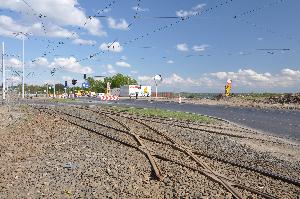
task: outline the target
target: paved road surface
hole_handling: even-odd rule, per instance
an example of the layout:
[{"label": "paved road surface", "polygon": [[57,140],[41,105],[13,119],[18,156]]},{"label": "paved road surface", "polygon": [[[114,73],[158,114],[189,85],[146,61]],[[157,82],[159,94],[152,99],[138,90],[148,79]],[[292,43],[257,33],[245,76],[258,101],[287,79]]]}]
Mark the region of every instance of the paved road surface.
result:
[{"label": "paved road surface", "polygon": [[[145,100],[123,99],[118,101],[110,101],[109,104],[112,104],[122,106],[129,106],[153,108],[157,108],[180,111],[188,112],[192,112],[202,114],[209,115],[221,118],[256,129],[260,130],[267,133],[282,137],[286,137],[294,139],[300,141],[300,111],[280,110],[266,110],[254,108],[244,108],[238,107],[218,106],[200,105],[188,104],[180,104],[173,102],[157,102]],[[108,103],[102,101],[80,98],[75,101],[67,104],[83,104],[81,105],[95,104]],[[24,103],[45,103],[41,101],[32,101],[30,100]],[[53,103],[56,104],[62,104],[60,103]],[[46,102],[47,105],[50,102]]]},{"label": "paved road surface", "polygon": [[157,102],[142,100],[119,100],[118,104],[122,105],[126,105],[139,107],[160,108],[179,111],[192,112],[218,117],[256,129],[261,130],[267,133],[273,134],[282,137],[287,137],[296,139],[300,141],[300,111],[280,110],[265,110],[253,108],[230,107],[222,106],[196,105],[192,104],[180,104],[172,102]]}]

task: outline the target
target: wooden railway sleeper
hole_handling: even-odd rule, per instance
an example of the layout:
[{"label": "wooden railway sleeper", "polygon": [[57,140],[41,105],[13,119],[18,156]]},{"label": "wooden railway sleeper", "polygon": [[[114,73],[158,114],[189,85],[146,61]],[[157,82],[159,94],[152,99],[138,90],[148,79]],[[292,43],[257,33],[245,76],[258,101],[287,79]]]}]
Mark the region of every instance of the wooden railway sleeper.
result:
[{"label": "wooden railway sleeper", "polygon": [[[161,171],[155,159],[144,145],[139,136],[134,133],[126,126],[126,130],[127,129],[130,131],[128,132],[124,132],[134,137],[135,139],[138,143],[140,145],[138,149],[143,153],[145,154],[148,160],[149,160],[152,167],[158,180],[161,181],[164,179],[164,176],[163,176]],[[65,114],[69,116],[74,117],[78,119],[83,119],[83,118],[76,116],[74,116],[68,113],[65,113],[61,111],[56,111]],[[69,121],[69,123],[71,123],[78,126],[78,124]],[[88,130],[92,130],[93,129],[88,129],[85,127],[79,126]],[[94,123],[99,125],[99,123],[97,122],[92,122]],[[91,122],[90,120],[84,119],[86,121]],[[105,125],[105,127],[109,128],[109,126]],[[114,130],[118,130],[121,131],[118,129],[114,128]],[[117,121],[116,119],[115,121]],[[124,123],[123,125],[125,125]]]},{"label": "wooden railway sleeper", "polygon": [[[220,178],[221,178],[229,183],[231,183],[232,186],[244,189],[255,194],[262,196],[267,199],[277,199],[277,198],[273,196],[262,192],[253,188],[248,187],[244,185],[239,184],[233,181],[233,180],[226,177],[222,175],[218,174],[215,174]],[[154,156],[159,159],[172,162],[179,165],[195,171],[197,171],[201,174],[204,175],[205,173],[210,174],[211,174],[211,172],[205,169],[203,169],[189,165],[186,165],[186,163],[183,163],[181,162],[162,155],[152,154]]]},{"label": "wooden railway sleeper", "polygon": [[[179,145],[173,140],[168,136],[163,133],[163,136],[170,139],[176,146],[177,144],[176,149],[177,148],[184,152],[191,157],[201,166],[205,169],[204,171],[203,169],[205,175],[211,179],[221,184],[228,190],[237,198],[242,198],[241,194],[236,191],[233,187],[233,186],[243,188],[250,191],[255,193],[256,192],[265,197],[268,198],[274,198],[273,196],[269,197],[269,195],[262,195],[264,193],[259,192],[254,189],[237,184],[231,182],[227,180],[224,180],[225,177],[218,174],[211,170],[205,163],[201,161],[187,148]],[[147,157],[151,163],[153,169],[156,174],[156,175],[159,180],[163,180],[163,175],[162,175],[160,170],[158,167],[156,162],[153,157],[148,150],[144,147],[143,148],[143,144],[137,135],[133,134],[139,142],[141,146],[139,148]],[[74,115],[68,114],[69,116],[73,116]],[[219,178],[219,177],[223,178],[223,180]],[[205,170],[208,170],[208,174],[206,171]],[[76,116],[76,118],[80,118]],[[124,125],[126,124],[121,124]]]}]

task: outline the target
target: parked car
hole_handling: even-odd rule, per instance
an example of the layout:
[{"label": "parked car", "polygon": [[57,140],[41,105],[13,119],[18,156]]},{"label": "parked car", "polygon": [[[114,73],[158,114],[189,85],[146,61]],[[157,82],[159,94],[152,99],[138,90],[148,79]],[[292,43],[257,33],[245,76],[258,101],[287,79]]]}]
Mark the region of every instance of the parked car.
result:
[{"label": "parked car", "polygon": [[97,93],[97,97],[105,96],[105,93]]}]

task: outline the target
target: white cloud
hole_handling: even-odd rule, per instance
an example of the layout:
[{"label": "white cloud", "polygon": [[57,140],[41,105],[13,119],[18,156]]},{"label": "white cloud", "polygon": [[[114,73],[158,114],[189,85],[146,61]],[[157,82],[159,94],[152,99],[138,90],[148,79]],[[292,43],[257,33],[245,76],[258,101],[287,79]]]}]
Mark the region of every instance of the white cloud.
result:
[{"label": "white cloud", "polygon": [[28,31],[28,27],[25,27],[18,24],[14,21],[11,17],[3,15],[0,15],[0,35],[5,36],[14,37],[13,32],[20,32],[22,29],[24,33]]},{"label": "white cloud", "polygon": [[120,61],[116,62],[116,65],[122,67],[130,68],[132,66],[128,63],[123,61]]},{"label": "white cloud", "polygon": [[72,41],[73,44],[82,45],[95,45],[96,43],[96,41],[92,40],[86,40],[78,38]]},{"label": "white cloud", "polygon": [[150,11],[149,10],[148,8],[144,8],[136,6],[135,6],[131,8],[135,11],[142,12]]},{"label": "white cloud", "polygon": [[127,57],[123,55],[124,56],[121,56],[120,60],[127,60],[128,58]]},{"label": "white cloud", "polygon": [[21,77],[17,76],[11,76],[7,78],[9,81],[14,83],[21,82]]},{"label": "white cloud", "polygon": [[192,9],[187,11],[188,10],[182,10],[176,11],[176,15],[179,17],[188,17],[194,15],[195,15],[205,6],[207,5],[205,4],[199,4],[195,6]]},{"label": "white cloud", "polygon": [[286,68],[284,69],[283,70],[282,68],[281,73],[286,76],[293,77],[298,78],[296,77],[300,78],[300,71],[298,70],[294,70]]},{"label": "white cloud", "polygon": [[153,80],[153,77],[147,76],[138,76],[138,80],[142,82],[145,82]]},{"label": "white cloud", "polygon": [[[177,74],[173,73],[171,76],[167,77],[163,77],[163,81],[161,82],[161,86],[164,87],[169,87],[178,88],[179,84],[180,86],[189,85],[197,85],[197,82],[194,80],[193,80],[190,78],[185,79],[180,76]],[[154,77],[148,76],[139,76],[138,79],[141,83],[145,84],[154,85]]]},{"label": "white cloud", "polygon": [[96,13],[100,13],[98,14],[103,13],[107,13],[111,11],[111,8],[106,8],[102,10],[98,10],[94,12]]},{"label": "white cloud", "polygon": [[256,88],[256,87],[263,88],[269,88],[284,87],[295,86],[300,83],[300,71],[298,70],[294,70],[286,68],[281,70],[279,74],[272,75],[271,73],[267,72],[263,73],[259,73],[251,69],[240,69],[236,72],[221,72],[206,74],[207,77],[215,77],[219,80],[223,80],[218,84],[225,82],[227,78],[228,79],[232,79],[234,83],[235,84],[241,87],[246,86]]},{"label": "white cloud", "polygon": [[[50,37],[71,38],[75,38],[79,36],[75,33],[61,27],[57,25],[53,24],[52,25],[48,25],[46,29],[47,29],[46,35]],[[43,30],[42,24],[38,23],[34,24],[30,30],[34,35],[38,35],[41,36],[45,35],[44,31]]]},{"label": "white cloud", "polygon": [[46,35],[43,29],[43,27],[41,23],[35,23],[25,26],[27,25],[21,25],[14,21],[11,17],[3,15],[0,15],[0,35],[10,37],[15,37],[14,33],[20,32],[34,34],[32,35],[41,36],[55,37],[70,38],[76,38],[77,34],[73,32],[71,32],[59,26],[51,24],[48,25]]},{"label": "white cloud", "polygon": [[89,32],[91,34],[95,36],[106,36],[107,34],[103,29],[102,31],[102,26],[100,21],[98,19],[92,18],[93,19],[88,19],[86,25],[82,27],[85,27]]},{"label": "white cloud", "polygon": [[108,21],[108,26],[113,29],[126,30],[128,30],[128,25],[129,25],[126,21],[125,19],[120,19],[118,23],[114,18],[110,17],[106,20]]},{"label": "white cloud", "polygon": [[165,84],[169,84],[169,85],[171,84],[184,83],[185,81],[183,78],[178,75],[174,73],[175,74],[173,74],[169,77],[163,79],[163,83]]},{"label": "white cloud", "polygon": [[[295,70],[287,68],[283,68],[278,74],[272,74],[269,72],[259,73],[252,69],[240,69],[235,72],[227,72],[223,71],[211,73],[202,74],[197,78],[183,77],[178,74],[174,73],[169,76],[163,77],[163,81],[160,85],[161,89],[169,90],[180,89],[187,91],[204,92],[223,92],[225,84],[227,79],[232,79],[233,83],[233,92],[243,92],[248,91],[252,92],[264,91],[262,92],[275,91],[287,92],[287,89],[299,91],[300,79],[300,70]],[[142,83],[147,84],[154,85],[153,77],[149,76],[142,76],[142,75],[137,78]]]},{"label": "white cloud", "polygon": [[210,73],[210,75],[217,78],[221,80],[223,80],[227,78],[227,73],[225,72],[217,72],[215,73]]},{"label": "white cloud", "polygon": [[114,67],[110,64],[105,65],[104,67],[106,71],[107,72],[103,72],[102,75],[113,75],[117,73],[117,72]]},{"label": "white cloud", "polygon": [[131,73],[130,74],[134,75],[138,73],[138,71],[134,70],[129,72]]},{"label": "white cloud", "polygon": [[180,43],[182,44],[177,44],[176,48],[177,46],[177,50],[182,51],[189,51],[188,47],[186,43]]},{"label": "white cloud", "polygon": [[114,42],[113,44],[111,43],[102,43],[99,48],[100,50],[104,50],[104,51],[106,50],[114,52],[118,52],[118,53],[123,51],[123,47],[118,43],[120,42]]},{"label": "white cloud", "polygon": [[92,74],[93,72],[92,68],[90,67],[85,66],[81,66],[79,62],[76,62],[76,58],[72,57],[68,57],[70,58],[55,58],[53,62],[49,65],[49,67],[54,68],[61,68],[67,71],[76,73],[85,74]]},{"label": "white cloud", "polygon": [[13,58],[9,58],[11,59],[5,60],[5,65],[9,67],[17,68],[21,68],[22,67],[22,63],[19,59]]},{"label": "white cloud", "polygon": [[169,64],[173,64],[175,62],[172,60],[168,60],[167,63]]},{"label": "white cloud", "polygon": [[206,4],[199,4],[195,6],[191,9],[195,10],[199,10],[206,6]]},{"label": "white cloud", "polygon": [[209,45],[204,44],[199,46],[197,45],[193,46],[193,50],[197,52],[200,52],[205,51],[208,46],[209,48]]},{"label": "white cloud", "polygon": [[71,81],[73,78],[69,76],[62,76],[62,79],[65,81]]},{"label": "white cloud", "polygon": [[45,66],[49,65],[49,63],[47,59],[47,58],[42,57],[38,57],[37,59],[36,57],[34,64],[35,62],[35,65],[41,66]]},{"label": "white cloud", "polygon": [[[48,32],[51,27],[64,26],[75,26],[83,28],[87,30],[90,34],[98,36],[102,36],[106,35],[106,32],[102,30],[102,26],[100,21],[95,18],[88,19],[83,10],[79,6],[77,0],[42,0],[44,1],[36,0],[25,0],[32,8],[32,10],[30,7],[20,0],[16,1],[12,1],[0,0],[0,8],[8,9],[13,11],[22,13],[22,19],[23,23],[28,23],[27,28],[31,24],[41,24],[41,20],[45,25]],[[47,16],[40,19],[34,14],[41,14]],[[33,8],[37,13],[32,12]],[[24,32],[24,28],[22,31]]]}]

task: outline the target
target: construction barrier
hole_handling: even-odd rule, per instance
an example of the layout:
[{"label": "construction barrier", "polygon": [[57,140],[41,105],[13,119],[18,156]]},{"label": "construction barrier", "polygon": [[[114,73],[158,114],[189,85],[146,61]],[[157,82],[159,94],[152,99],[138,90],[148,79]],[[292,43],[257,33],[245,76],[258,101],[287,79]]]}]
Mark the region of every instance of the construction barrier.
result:
[{"label": "construction barrier", "polygon": [[104,101],[113,100],[119,100],[119,96],[100,96],[99,99]]}]

